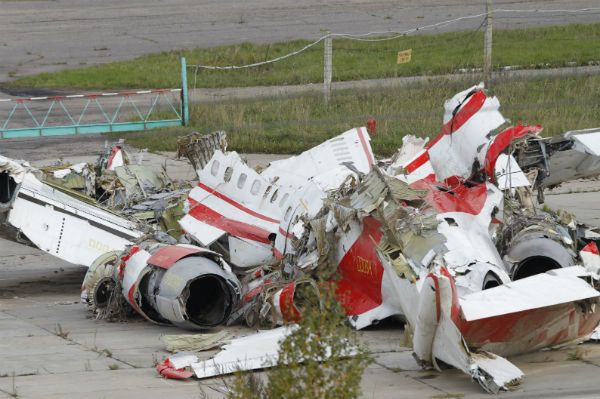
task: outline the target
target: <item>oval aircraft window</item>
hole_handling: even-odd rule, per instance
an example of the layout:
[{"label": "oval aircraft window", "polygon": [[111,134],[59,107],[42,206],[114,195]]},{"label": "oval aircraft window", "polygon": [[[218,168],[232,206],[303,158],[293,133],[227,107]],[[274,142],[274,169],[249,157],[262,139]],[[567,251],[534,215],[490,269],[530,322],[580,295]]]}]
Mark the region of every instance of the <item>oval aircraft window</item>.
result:
[{"label": "oval aircraft window", "polygon": [[269,194],[270,191],[272,187],[270,184],[265,191],[264,195],[262,195],[264,196],[262,197],[266,199]]},{"label": "oval aircraft window", "polygon": [[211,175],[216,176],[219,170],[220,166],[220,164],[218,160],[214,160],[211,166],[211,170],[210,171]]},{"label": "oval aircraft window", "polygon": [[288,209],[286,211],[284,218],[285,221],[288,221],[290,218],[292,212],[292,208],[290,207],[288,207]]},{"label": "oval aircraft window", "polygon": [[260,191],[261,185],[261,184],[259,180],[255,180],[252,185],[251,187],[251,191],[250,191],[252,195],[258,195],[256,194]]},{"label": "oval aircraft window", "polygon": [[225,182],[229,182],[231,179],[233,172],[233,168],[231,167],[227,167],[225,170],[224,174],[223,179]]},{"label": "oval aircraft window", "polygon": [[278,190],[276,190],[272,193],[274,194],[271,196],[270,202],[273,203],[276,201],[278,194]]},{"label": "oval aircraft window", "polygon": [[281,199],[279,203],[279,207],[282,207],[286,202],[289,197],[289,195],[287,192]]},{"label": "oval aircraft window", "polygon": [[245,173],[241,173],[238,179],[237,185],[238,189],[243,189],[244,186],[247,179],[247,175]]}]

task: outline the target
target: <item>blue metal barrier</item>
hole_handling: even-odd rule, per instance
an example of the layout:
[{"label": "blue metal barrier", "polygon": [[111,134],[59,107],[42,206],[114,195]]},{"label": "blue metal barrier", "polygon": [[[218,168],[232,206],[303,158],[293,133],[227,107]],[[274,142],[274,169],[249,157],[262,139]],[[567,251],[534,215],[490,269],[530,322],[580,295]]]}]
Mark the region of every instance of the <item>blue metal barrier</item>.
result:
[{"label": "blue metal barrier", "polygon": [[182,56],[182,88],[122,92],[116,93],[98,93],[57,96],[0,99],[0,138],[34,137],[135,131],[172,126],[186,126],[189,121],[185,59]]}]

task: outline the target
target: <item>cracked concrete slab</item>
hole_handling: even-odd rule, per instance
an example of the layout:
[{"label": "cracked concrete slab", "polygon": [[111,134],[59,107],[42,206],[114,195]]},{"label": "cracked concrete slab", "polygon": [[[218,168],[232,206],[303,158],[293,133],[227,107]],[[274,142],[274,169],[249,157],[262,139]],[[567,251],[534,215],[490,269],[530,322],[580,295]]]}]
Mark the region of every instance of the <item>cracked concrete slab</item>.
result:
[{"label": "cracked concrete slab", "polygon": [[[75,397],[98,398],[140,398],[172,396],[177,397],[197,397],[200,391],[196,382],[167,381],[155,375],[149,376],[149,369],[115,369],[117,370],[85,371],[73,372],[69,376],[54,374],[14,377],[19,398],[68,398]],[[5,392],[11,390],[12,378],[0,378],[0,388]]]}]

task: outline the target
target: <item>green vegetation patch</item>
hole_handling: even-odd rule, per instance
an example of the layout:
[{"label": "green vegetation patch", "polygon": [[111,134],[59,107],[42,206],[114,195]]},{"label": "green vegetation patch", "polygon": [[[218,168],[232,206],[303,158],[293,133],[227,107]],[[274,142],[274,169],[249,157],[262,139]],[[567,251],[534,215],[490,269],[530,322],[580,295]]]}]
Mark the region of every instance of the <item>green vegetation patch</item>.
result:
[{"label": "green vegetation patch", "polygon": [[[452,73],[462,68],[481,68],[483,56],[483,31],[473,31],[407,36],[392,40],[379,42],[368,42],[343,39],[333,39],[333,80],[340,81],[405,76]],[[180,55],[187,57],[188,64],[227,65],[237,65],[254,63],[278,57],[301,48],[311,42],[304,40],[270,44],[258,44],[246,43],[202,49],[166,52],[139,57],[133,60],[25,77],[8,84],[13,87],[91,89],[154,88],[168,88],[181,86],[179,59]],[[494,31],[493,63],[495,67],[517,65],[528,68],[586,65],[591,61],[598,61],[600,52],[600,24],[579,24],[574,25]],[[214,88],[265,85],[285,85],[323,82],[323,43],[319,43],[300,55],[266,66],[234,71],[217,71],[199,70],[196,77],[194,69],[189,70],[188,78],[190,87]],[[412,62],[396,66],[397,51],[412,49]]]},{"label": "green vegetation patch", "polygon": [[[404,134],[433,137],[441,130],[444,100],[473,84],[473,82],[435,81],[434,83],[376,90],[352,90],[335,92],[329,107],[324,104],[321,96],[307,95],[288,98],[276,98],[251,101],[236,101],[196,105],[191,108],[191,126],[187,128],[166,129],[126,134],[112,134],[113,138],[124,137],[132,145],[155,151],[176,149],[176,137],[192,130],[208,133],[217,130],[225,130],[228,134],[229,148],[238,152],[253,153],[298,153],[354,127],[365,125],[368,118],[375,118],[377,122],[377,133],[372,139],[373,150],[379,155],[392,155],[401,144]],[[600,126],[600,76],[586,76],[508,80],[495,83],[489,94],[499,96],[502,114],[514,123],[542,124],[545,128],[544,135],[554,135],[570,130]]]},{"label": "green vegetation patch", "polygon": [[238,371],[229,385],[228,399],[342,399],[355,399],[361,397],[361,383],[363,372],[372,361],[366,347],[361,344],[358,334],[350,325],[341,304],[334,298],[333,287],[322,281],[318,283],[323,294],[319,304],[300,307],[301,318],[296,329],[281,342],[278,355],[279,366],[269,370],[264,381],[254,374]]}]

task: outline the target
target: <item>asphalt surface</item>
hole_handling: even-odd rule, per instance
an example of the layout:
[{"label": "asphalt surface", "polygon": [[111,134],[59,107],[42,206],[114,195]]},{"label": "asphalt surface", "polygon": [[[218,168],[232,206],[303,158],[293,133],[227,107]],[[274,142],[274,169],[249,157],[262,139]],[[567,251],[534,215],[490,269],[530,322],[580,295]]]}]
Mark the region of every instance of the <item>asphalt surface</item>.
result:
[{"label": "asphalt surface", "polygon": [[[129,0],[125,2],[117,0],[0,0],[0,82],[20,76],[134,58],[143,54],[170,50],[238,43],[246,41],[269,42],[301,38],[313,39],[322,35],[325,29],[339,33],[363,33],[373,31],[404,30],[439,22],[462,16],[483,13],[485,9],[485,0],[349,0],[345,1],[301,0],[196,1],[192,0]],[[600,13],[596,12],[582,15],[568,15],[559,12],[543,14],[498,14],[493,22],[496,28],[600,21]],[[578,9],[599,6],[598,0],[494,0],[494,8],[523,9]],[[477,29],[480,25],[481,19],[464,21],[445,27],[437,31]]]},{"label": "asphalt surface", "polygon": [[[116,324],[93,319],[79,301],[80,288],[86,269],[60,260],[39,250],[0,238],[0,399],[17,398],[82,398],[141,399],[170,397],[185,398],[225,398],[226,386],[222,379],[175,381],[160,378],[154,368],[155,363],[168,355],[160,339],[160,335],[187,333],[174,327],[158,326],[139,319]],[[364,373],[362,381],[363,398],[490,398],[464,374],[456,370],[424,371],[414,361],[411,350],[401,345],[402,325],[396,322],[387,322],[360,332],[361,338],[373,354],[374,362]],[[600,344],[587,343],[579,346],[538,352],[511,358],[512,362],[524,371],[525,377],[522,384],[513,391],[499,394],[501,398],[597,398],[600,361]],[[101,135],[66,139],[57,138],[2,140],[2,154],[11,157],[29,159],[35,166],[46,165],[60,158],[70,162],[91,162],[104,146],[104,139]],[[551,206],[566,208],[582,219],[598,225],[600,221],[599,195],[600,181],[575,182],[547,194],[547,201]],[[187,162],[174,159],[173,154],[145,154],[144,164],[157,168],[165,164],[170,175],[183,179],[193,179],[194,172]],[[247,155],[250,165],[265,164],[279,156]],[[249,329],[237,325],[227,329],[236,336],[252,333]],[[203,359],[210,358],[216,351],[206,351],[199,356]]]}]

